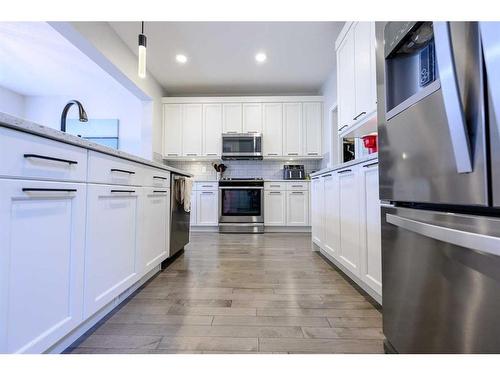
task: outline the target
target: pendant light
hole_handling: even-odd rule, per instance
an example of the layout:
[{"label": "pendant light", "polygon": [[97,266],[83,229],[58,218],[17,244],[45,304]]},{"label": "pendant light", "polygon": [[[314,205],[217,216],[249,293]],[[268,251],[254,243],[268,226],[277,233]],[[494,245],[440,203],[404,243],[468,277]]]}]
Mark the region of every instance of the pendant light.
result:
[{"label": "pendant light", "polygon": [[144,36],[144,23],[142,20],[142,27],[141,32],[138,37],[138,74],[140,78],[145,78],[146,76],[146,45],[147,39],[145,34]]}]

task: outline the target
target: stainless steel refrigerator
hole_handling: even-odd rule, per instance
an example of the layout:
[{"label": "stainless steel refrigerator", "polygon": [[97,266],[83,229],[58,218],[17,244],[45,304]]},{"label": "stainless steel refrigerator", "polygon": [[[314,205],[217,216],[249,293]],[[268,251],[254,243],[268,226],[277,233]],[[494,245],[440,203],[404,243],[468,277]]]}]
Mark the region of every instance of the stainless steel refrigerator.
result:
[{"label": "stainless steel refrigerator", "polygon": [[384,202],[381,212],[382,218],[383,326],[387,351],[406,353],[500,353],[500,36],[500,23],[450,22],[390,22],[377,24],[377,73],[380,197]]}]

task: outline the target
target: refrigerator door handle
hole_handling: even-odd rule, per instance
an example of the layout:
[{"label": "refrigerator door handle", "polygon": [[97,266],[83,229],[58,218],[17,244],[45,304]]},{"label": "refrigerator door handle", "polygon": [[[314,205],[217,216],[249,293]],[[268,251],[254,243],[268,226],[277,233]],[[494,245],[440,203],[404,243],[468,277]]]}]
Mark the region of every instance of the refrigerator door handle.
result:
[{"label": "refrigerator door handle", "polygon": [[494,115],[495,116],[499,134],[500,134],[500,92],[498,82],[500,82],[500,41],[498,36],[500,35],[500,22],[480,22],[480,30],[487,75],[488,75],[488,85],[492,103]]},{"label": "refrigerator door handle", "polygon": [[500,255],[500,238],[476,233],[468,232],[418,221],[387,213],[386,218],[387,222],[396,226],[433,239],[459,246],[479,251],[485,253],[498,256]]},{"label": "refrigerator door handle", "polygon": [[458,173],[468,173],[472,172],[472,166],[470,144],[467,131],[462,102],[460,96],[451,39],[449,22],[433,22],[434,35],[435,39],[435,47],[438,66],[439,76],[441,83],[444,106],[447,118],[447,123],[449,128],[451,141]]}]

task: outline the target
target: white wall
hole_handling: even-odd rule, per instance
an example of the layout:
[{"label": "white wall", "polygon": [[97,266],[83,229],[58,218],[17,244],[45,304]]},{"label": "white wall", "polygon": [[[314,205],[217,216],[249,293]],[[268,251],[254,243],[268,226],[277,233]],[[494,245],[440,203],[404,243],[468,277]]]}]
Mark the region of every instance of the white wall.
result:
[{"label": "white wall", "polygon": [[92,59],[126,88],[142,101],[143,109],[143,115],[141,123],[142,157],[161,159],[162,149],[162,108],[161,99],[165,94],[163,88],[149,71],[145,80],[137,76],[137,57],[120,38],[107,22],[73,22],[69,23],[51,22],[52,26],[84,53]]},{"label": "white wall", "polygon": [[337,81],[336,66],[334,66],[332,71],[323,85],[321,91],[324,100],[323,107],[324,116],[323,117],[323,147],[324,153],[321,168],[324,168],[338,163],[336,152],[332,152],[331,148],[332,144],[332,137],[335,136],[336,130],[336,126],[332,127],[332,124],[330,116],[330,110],[337,102]]},{"label": "white wall", "polygon": [[23,117],[25,110],[25,97],[17,93],[6,88],[0,86],[0,111],[17,117]]}]

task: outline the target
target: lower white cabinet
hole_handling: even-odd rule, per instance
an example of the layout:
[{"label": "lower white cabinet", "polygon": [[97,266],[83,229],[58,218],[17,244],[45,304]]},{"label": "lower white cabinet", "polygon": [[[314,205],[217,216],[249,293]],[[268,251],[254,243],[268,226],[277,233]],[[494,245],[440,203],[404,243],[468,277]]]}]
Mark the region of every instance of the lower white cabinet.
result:
[{"label": "lower white cabinet", "polygon": [[312,241],[331,256],[363,283],[381,297],[382,290],[381,249],[381,224],[377,161],[373,160],[364,163],[337,170],[313,177],[311,192],[312,215],[311,219],[312,227]]},{"label": "lower white cabinet", "polygon": [[0,353],[40,353],[46,350],[70,331],[81,323],[83,318],[83,284],[85,235],[85,210],[86,184],[0,179]]},{"label": "lower white cabinet", "polygon": [[143,205],[141,225],[142,225],[141,262],[140,266],[141,274],[143,275],[150,271],[169,255],[169,246],[170,232],[169,228],[170,222],[170,189],[165,189],[150,187],[142,188],[142,195]]},{"label": "lower white cabinet", "polygon": [[287,191],[287,226],[309,226],[309,195],[308,191]]},{"label": "lower white cabinet", "polygon": [[286,191],[274,191],[264,191],[264,224],[267,226],[286,226]]},{"label": "lower white cabinet", "polygon": [[87,210],[85,272],[84,317],[89,317],[138,280],[139,274],[139,249],[140,209],[139,204],[140,188],[131,186],[99,185],[88,184]]},{"label": "lower white cabinet", "polygon": [[196,191],[196,209],[197,225],[218,225],[218,192],[213,190],[211,191]]}]

